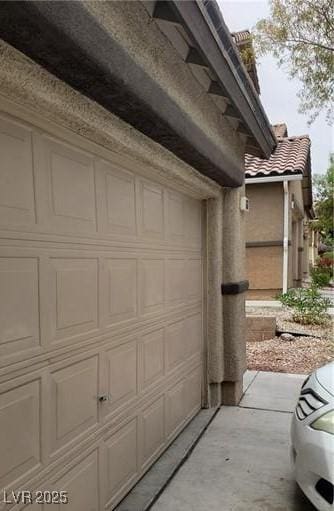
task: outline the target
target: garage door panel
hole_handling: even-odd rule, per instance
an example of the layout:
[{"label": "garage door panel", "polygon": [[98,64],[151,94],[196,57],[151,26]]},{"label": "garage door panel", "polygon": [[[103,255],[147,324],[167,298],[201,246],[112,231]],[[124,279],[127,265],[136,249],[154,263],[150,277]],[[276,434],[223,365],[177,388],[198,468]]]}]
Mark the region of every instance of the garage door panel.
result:
[{"label": "garage door panel", "polygon": [[166,431],[168,436],[173,436],[182,423],[186,415],[185,390],[185,384],[183,380],[181,382],[169,389],[166,394]]},{"label": "garage door panel", "polygon": [[103,447],[104,457],[104,463],[103,470],[105,478],[104,483],[104,499],[105,507],[111,506],[119,499],[119,495],[127,489],[135,479],[138,473],[138,447],[137,438],[138,434],[137,427],[137,419],[134,419],[119,430],[110,437],[106,439]]},{"label": "garage door panel", "polygon": [[20,509],[20,511],[45,511],[45,505],[35,502],[31,504],[29,504]]},{"label": "garage door panel", "polygon": [[189,363],[195,355],[200,355],[202,350],[202,317],[201,313],[196,313],[173,322],[170,322],[166,328],[166,368],[167,374],[173,371],[182,364]]},{"label": "garage door panel", "polygon": [[194,369],[183,378],[177,385],[170,387],[166,393],[166,431],[167,437],[172,438],[183,426],[188,418],[192,416],[200,409],[201,403],[201,394],[202,372],[201,366]]},{"label": "garage door panel", "polygon": [[35,224],[36,219],[35,214],[34,179],[33,175],[32,154],[32,137],[31,130],[24,127],[16,123],[0,117],[0,152],[1,156],[0,177],[0,224],[6,228],[18,228]]},{"label": "garage door panel", "polygon": [[198,313],[189,317],[185,319],[185,330],[186,334],[185,338],[186,350],[186,357],[189,358],[196,354],[201,353],[202,349],[202,339],[203,335],[202,324],[202,317],[201,313]]},{"label": "garage door panel", "polygon": [[47,510],[50,507],[56,511],[64,510],[73,511],[99,511],[99,492],[98,469],[98,452],[96,450],[81,461],[65,475],[55,482],[52,486],[59,491],[67,492],[68,504],[52,504],[51,506],[46,505]]},{"label": "garage door panel", "polygon": [[186,298],[185,294],[186,284],[185,265],[185,261],[182,257],[178,259],[174,258],[166,260],[166,298],[169,306],[175,306],[179,305],[184,302]]},{"label": "garage door panel", "polygon": [[40,214],[40,220],[45,226],[60,232],[96,232],[97,228],[94,165],[92,157],[82,151],[73,149],[66,145],[43,136],[35,136],[36,165],[39,201],[41,207]]},{"label": "garage door panel", "polygon": [[149,313],[162,311],[164,307],[165,296],[164,298],[165,290],[165,277],[164,273],[165,263],[164,259],[160,259],[143,259],[140,263],[141,308],[141,313],[144,315]]},{"label": "garage door panel", "polygon": [[201,395],[201,367],[198,367],[188,375],[185,382],[185,396],[187,408],[187,415],[193,415],[196,411],[200,409]]},{"label": "garage door panel", "polygon": [[164,408],[164,395],[150,406],[145,409],[141,415],[142,439],[142,469],[145,469],[150,464],[152,460],[159,452],[163,448],[165,440]]},{"label": "garage door panel", "polygon": [[175,192],[167,191],[167,235],[169,240],[179,243],[183,243],[185,234],[184,231],[184,196]]},{"label": "garage door panel", "polygon": [[155,383],[164,376],[164,371],[164,329],[160,328],[143,335],[141,343],[142,369],[141,387],[145,389]]},{"label": "garage door panel", "polygon": [[54,257],[49,259],[48,269],[49,275],[47,292],[49,305],[49,324],[48,340],[52,342],[62,340],[79,334],[86,333],[98,329],[98,260],[85,258],[58,258]]},{"label": "garage door panel", "polygon": [[[165,186],[146,168],[141,176],[136,161],[119,164],[119,156],[102,152],[92,144],[92,152],[87,152],[84,138],[77,149],[75,138],[65,131],[62,140],[60,127],[50,133],[14,120],[3,124],[0,116],[0,149],[5,155],[0,162],[0,227],[12,230],[10,243],[6,234],[0,243],[0,355],[4,355],[2,373],[7,382],[0,390],[0,429],[6,433],[0,440],[0,486],[17,488],[24,481],[25,487],[68,490],[70,499],[65,509],[76,511],[95,511],[115,506],[198,410],[201,402],[202,348],[202,305],[201,202]],[[43,366],[41,380],[32,372]]]},{"label": "garage door panel", "polygon": [[134,175],[108,162],[99,161],[96,163],[97,175],[97,189],[99,221],[101,231],[109,234],[136,235],[137,229],[136,185]]},{"label": "garage door panel", "polygon": [[161,239],[164,239],[165,219],[164,192],[162,188],[150,182],[144,181],[140,181],[139,190],[139,199],[141,219],[141,234],[145,237]]},{"label": "garage door panel", "polygon": [[104,355],[104,359],[106,367],[106,379],[107,383],[106,390],[110,400],[103,404],[103,415],[108,416],[124,405],[128,403],[136,397],[138,392],[138,356],[137,339],[131,341],[109,350]]},{"label": "garage door panel", "polygon": [[201,244],[201,203],[200,201],[188,198],[189,199],[185,199],[184,207],[185,209],[185,226],[186,238],[187,242],[191,244],[199,247]]},{"label": "garage door panel", "polygon": [[95,356],[84,360],[73,363],[63,368],[52,372],[51,377],[50,447],[53,454],[72,440],[77,440],[79,435],[88,432],[91,428],[97,424],[98,418],[98,358]]},{"label": "garage door panel", "polygon": [[0,257],[0,355],[8,355],[15,352],[23,354],[26,350],[40,345],[39,322],[39,258],[29,257]]},{"label": "garage door panel", "polygon": [[202,264],[201,259],[190,259],[186,261],[185,269],[186,279],[187,284],[186,289],[187,299],[190,300],[200,301],[202,297]]},{"label": "garage door panel", "polygon": [[0,397],[0,430],[2,433],[0,436],[0,488],[6,488],[28,472],[38,468],[41,464],[41,425],[40,421],[41,401],[41,382],[38,378],[33,380],[24,382],[18,386],[10,388],[6,391],[1,392]]},{"label": "garage door panel", "polygon": [[166,361],[167,371],[169,372],[179,365],[185,361],[186,357],[186,336],[184,320],[183,319],[172,323],[167,326],[166,331]]},{"label": "garage door panel", "polygon": [[137,317],[137,292],[138,264],[136,258],[114,257],[105,259],[104,264],[106,271],[104,282],[107,288],[106,293],[107,310],[106,315],[106,324],[107,326]]}]

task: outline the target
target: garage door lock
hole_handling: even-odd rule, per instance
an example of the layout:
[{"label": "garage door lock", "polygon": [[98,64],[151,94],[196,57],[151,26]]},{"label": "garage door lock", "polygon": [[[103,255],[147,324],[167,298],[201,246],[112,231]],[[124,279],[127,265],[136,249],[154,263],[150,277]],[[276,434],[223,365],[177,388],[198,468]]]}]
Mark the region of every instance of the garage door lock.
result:
[{"label": "garage door lock", "polygon": [[98,397],[98,401],[102,403],[103,402],[107,401],[111,401],[112,399],[112,398],[111,394],[102,394],[104,395],[99,395]]}]

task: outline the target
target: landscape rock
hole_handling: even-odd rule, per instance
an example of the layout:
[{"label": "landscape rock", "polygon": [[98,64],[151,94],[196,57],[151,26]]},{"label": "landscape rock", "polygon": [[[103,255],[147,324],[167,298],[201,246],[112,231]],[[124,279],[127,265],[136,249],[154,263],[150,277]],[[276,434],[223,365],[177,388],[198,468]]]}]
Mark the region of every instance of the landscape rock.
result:
[{"label": "landscape rock", "polygon": [[282,333],[280,336],[280,340],[285,341],[292,342],[296,340],[296,339],[292,334],[288,333]]}]

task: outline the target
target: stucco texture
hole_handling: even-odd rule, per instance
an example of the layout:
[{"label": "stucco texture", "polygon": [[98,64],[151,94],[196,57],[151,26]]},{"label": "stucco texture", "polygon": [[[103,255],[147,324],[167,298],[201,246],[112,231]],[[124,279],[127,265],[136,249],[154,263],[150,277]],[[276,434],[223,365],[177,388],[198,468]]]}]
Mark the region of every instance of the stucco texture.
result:
[{"label": "stucco texture", "polygon": [[247,247],[247,273],[249,280],[251,290],[259,290],[280,289],[282,286],[283,251],[283,246],[275,246],[271,247]]},{"label": "stucco texture", "polygon": [[[247,274],[250,284],[250,288],[247,294],[247,299],[267,299],[274,298],[283,288],[283,245],[284,199],[282,182],[247,185],[246,194],[250,201],[250,211],[246,217],[247,269]],[[289,227],[288,240],[288,287],[299,286],[308,273],[308,256],[304,254],[306,245],[304,222],[307,220],[304,213],[302,186],[302,181],[289,181],[289,218],[288,223]]]},{"label": "stucco texture", "polygon": [[249,199],[249,205],[250,209],[246,217],[246,242],[261,241],[266,241],[283,240],[283,185],[279,181],[278,183],[252,184],[246,186],[246,195]]},{"label": "stucco texture", "polygon": [[[244,188],[233,190],[224,189],[223,200],[223,283],[239,282],[246,279],[245,256],[245,213],[240,211],[240,200],[244,193]],[[246,368],[246,350],[245,346],[246,330],[245,307],[245,293],[234,295],[224,295],[223,301],[224,343],[224,367],[225,371],[224,378],[224,382],[234,381],[238,381]]]}]

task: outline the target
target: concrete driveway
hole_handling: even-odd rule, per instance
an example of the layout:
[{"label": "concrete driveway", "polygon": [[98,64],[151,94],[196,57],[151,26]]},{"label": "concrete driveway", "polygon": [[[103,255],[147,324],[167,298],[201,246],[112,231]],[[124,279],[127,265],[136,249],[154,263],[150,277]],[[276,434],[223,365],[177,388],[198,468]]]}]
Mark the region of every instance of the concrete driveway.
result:
[{"label": "concrete driveway", "polygon": [[289,456],[289,432],[291,416],[300,388],[305,376],[279,373],[247,372],[244,379],[245,393],[239,407],[222,407],[188,459],[180,469],[151,509],[155,511],[314,511],[313,507],[297,488],[292,475]]}]

